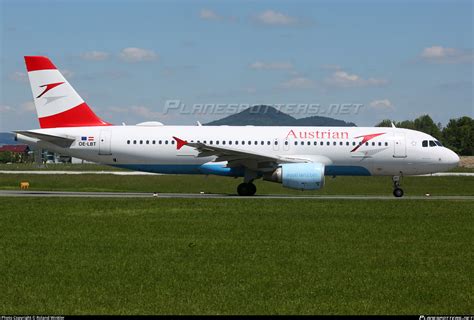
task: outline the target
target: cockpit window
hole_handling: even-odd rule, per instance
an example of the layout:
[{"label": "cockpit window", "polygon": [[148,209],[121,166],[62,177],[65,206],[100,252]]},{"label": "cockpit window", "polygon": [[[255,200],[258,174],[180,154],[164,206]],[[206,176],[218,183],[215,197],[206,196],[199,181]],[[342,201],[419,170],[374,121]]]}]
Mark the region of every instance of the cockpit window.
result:
[{"label": "cockpit window", "polygon": [[437,140],[423,140],[422,143],[422,147],[428,147],[428,146],[430,147],[443,146],[441,142]]}]

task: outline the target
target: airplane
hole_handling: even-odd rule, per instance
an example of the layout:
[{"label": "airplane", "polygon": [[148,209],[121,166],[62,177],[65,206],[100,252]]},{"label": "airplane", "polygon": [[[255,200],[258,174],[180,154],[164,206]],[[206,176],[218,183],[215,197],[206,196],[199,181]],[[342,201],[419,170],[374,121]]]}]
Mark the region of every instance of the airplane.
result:
[{"label": "airplane", "polygon": [[428,174],[448,170],[457,166],[459,162],[458,155],[444,146],[434,137],[418,131],[392,127],[294,127],[257,126],[187,126],[167,125],[154,121],[145,122],[134,125],[114,125],[101,119],[77,93],[47,56],[25,56],[25,61],[38,118],[41,129],[15,131],[17,140],[61,154],[111,166],[146,172],[169,174],[191,174],[214,175],[243,178],[243,182],[236,187],[239,196],[253,196],[257,190],[253,181],[257,179],[280,183],[287,188],[301,190],[317,190],[323,188],[326,176],[392,176],[393,196],[402,197],[404,193],[399,182],[402,176]]}]

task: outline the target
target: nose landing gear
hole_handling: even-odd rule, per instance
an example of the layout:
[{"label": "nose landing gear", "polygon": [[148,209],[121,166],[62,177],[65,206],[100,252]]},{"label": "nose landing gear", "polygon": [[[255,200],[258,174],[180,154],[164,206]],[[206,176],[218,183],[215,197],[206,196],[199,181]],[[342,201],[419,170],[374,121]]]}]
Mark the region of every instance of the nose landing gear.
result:
[{"label": "nose landing gear", "polygon": [[400,176],[393,176],[392,180],[393,182],[393,186],[394,190],[393,191],[393,195],[398,198],[403,196],[404,194],[403,188],[402,190],[400,187]]}]

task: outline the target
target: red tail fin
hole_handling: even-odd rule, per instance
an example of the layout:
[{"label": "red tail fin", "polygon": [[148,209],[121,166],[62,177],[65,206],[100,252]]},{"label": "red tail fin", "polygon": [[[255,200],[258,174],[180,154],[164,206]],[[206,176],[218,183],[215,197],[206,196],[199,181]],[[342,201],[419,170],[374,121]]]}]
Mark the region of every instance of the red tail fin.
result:
[{"label": "red tail fin", "polygon": [[51,61],[47,57],[37,56],[25,56],[25,61],[36,108],[41,128],[68,127],[91,126],[107,126],[111,124],[100,119],[77,93]]}]

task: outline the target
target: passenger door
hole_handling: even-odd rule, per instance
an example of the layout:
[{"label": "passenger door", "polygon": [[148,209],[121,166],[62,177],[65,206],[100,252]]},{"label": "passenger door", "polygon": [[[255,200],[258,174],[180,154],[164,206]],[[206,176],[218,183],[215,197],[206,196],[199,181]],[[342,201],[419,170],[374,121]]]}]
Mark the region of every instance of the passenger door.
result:
[{"label": "passenger door", "polygon": [[393,157],[396,158],[403,158],[407,157],[406,148],[406,141],[405,134],[396,133],[394,136],[394,146]]},{"label": "passenger door", "polygon": [[100,134],[99,143],[99,155],[111,155],[111,131],[109,130],[101,130]]}]

